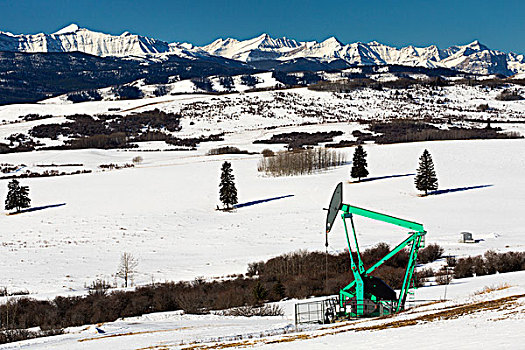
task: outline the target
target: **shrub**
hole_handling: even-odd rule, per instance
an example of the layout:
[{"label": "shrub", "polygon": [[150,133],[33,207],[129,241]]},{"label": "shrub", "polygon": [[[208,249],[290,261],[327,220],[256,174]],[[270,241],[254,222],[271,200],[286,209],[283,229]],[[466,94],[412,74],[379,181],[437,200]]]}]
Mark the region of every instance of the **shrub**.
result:
[{"label": "shrub", "polygon": [[70,93],[67,96],[67,100],[68,100],[74,103],[77,103],[89,101],[101,101],[102,97],[98,91],[99,90],[85,90],[87,91],[82,91]]},{"label": "shrub", "polygon": [[440,285],[449,285],[452,280],[452,274],[450,273],[449,272],[447,267],[443,267],[443,268],[439,270],[436,274],[436,278],[435,279],[436,283]]},{"label": "shrub", "polygon": [[381,242],[380,242],[373,247],[366,250],[362,253],[362,256],[363,260],[369,262],[374,263],[376,262],[390,252],[390,247],[387,243]]},{"label": "shrub", "polygon": [[239,148],[230,146],[222,146],[224,147],[220,147],[212,149],[207,152],[208,155],[212,155],[231,154],[249,154],[249,152],[244,150],[240,150]]},{"label": "shrub", "polygon": [[164,85],[158,85],[153,92],[154,96],[159,97],[164,96],[168,94],[168,90],[166,86]]},{"label": "shrub", "polygon": [[472,277],[473,275],[473,262],[471,257],[467,257],[469,258],[462,258],[458,259],[456,264],[454,268],[454,278],[461,278]]},{"label": "shrub", "polygon": [[383,135],[373,137],[378,144],[385,144],[424,141],[445,140],[489,139],[501,139],[522,138],[518,133],[501,133],[500,130],[492,128],[477,128],[451,127],[447,129],[439,129],[435,126],[418,120],[403,119],[389,122],[375,122],[370,125],[370,130]]},{"label": "shrub", "polygon": [[225,76],[224,77],[220,77],[219,80],[220,85],[222,85],[225,89],[230,90],[234,88],[234,82],[231,76]]},{"label": "shrub", "polygon": [[418,273],[418,277],[423,278],[433,277],[435,275],[433,270],[430,268],[426,268],[416,272]]},{"label": "shrub", "polygon": [[257,275],[259,275],[264,265],[264,262],[262,261],[258,262],[250,263],[248,265],[247,276],[251,277]]},{"label": "shrub", "polygon": [[454,274],[455,278],[459,278],[470,277],[474,274],[479,275],[510,272],[516,271],[525,270],[525,252],[515,252],[497,253],[493,251],[488,251],[482,256],[468,257],[459,259],[454,268]]},{"label": "shrub", "polygon": [[[85,296],[57,297],[53,300],[38,300],[27,298],[12,299],[6,304],[0,305],[0,324],[6,325],[7,308],[9,308],[9,328],[19,329],[39,326],[43,329],[58,329],[86,324],[113,321],[119,318],[137,316],[145,313],[181,310],[187,313],[203,314],[215,310],[222,310],[249,306],[266,300],[277,301],[287,297],[302,298],[314,295],[331,295],[337,293],[339,289],[352,281],[352,275],[349,270],[349,252],[328,255],[318,252],[299,251],[286,254],[261,262],[251,264],[251,273],[257,274],[259,278],[248,278],[238,277],[234,279],[208,281],[197,279],[191,282],[169,282],[139,287],[132,291],[120,291],[106,292],[109,285],[103,281],[95,281],[91,286],[92,292]],[[396,260],[392,259],[373,273],[395,288],[400,288],[405,269],[396,265],[406,260],[407,252],[403,252]],[[280,314],[279,310],[272,307],[250,308],[240,308],[249,311],[254,315],[267,315]],[[379,255],[377,247],[374,251],[364,250],[364,256],[375,257]],[[325,282],[325,260],[328,260],[328,278]],[[373,261],[364,261],[369,265]]]},{"label": "shrub", "polygon": [[107,291],[112,287],[109,283],[103,280],[98,279],[94,281],[93,281],[89,287],[88,286],[89,294],[89,295],[102,296],[106,295]]},{"label": "shrub", "polygon": [[279,278],[276,283],[274,285],[272,289],[272,291],[273,295],[276,300],[282,300],[286,295],[286,289],[284,285]]},{"label": "shrub", "polygon": [[14,330],[0,330],[0,344],[2,344],[14,342],[42,337],[47,337],[56,335],[63,334],[63,330],[59,329],[45,330],[33,331],[22,329],[18,329]]},{"label": "shrub", "polygon": [[196,78],[192,78],[191,80],[194,84],[197,89],[202,90],[208,92],[213,92],[213,87],[211,81],[206,77],[198,77]]},{"label": "shrub", "polygon": [[242,84],[252,88],[255,87],[258,82],[258,81],[257,77],[250,75],[242,75],[241,78],[241,82]]},{"label": "shrub", "polygon": [[[180,120],[181,116],[177,114],[168,113],[155,109],[153,110],[133,114],[125,116],[117,115],[100,116],[94,117],[89,115],[79,114],[67,116],[68,121],[64,123],[58,124],[54,123],[37,125],[30,130],[30,135],[34,137],[56,139],[60,136],[72,138],[100,135],[108,135],[114,133],[124,133],[129,137],[136,137],[140,142],[142,134],[145,134],[143,141],[158,140],[158,134],[162,134],[164,129],[171,132],[181,131]],[[150,135],[152,139],[145,136]],[[164,136],[161,140],[165,140]]]},{"label": "shrub", "polygon": [[501,273],[508,272],[517,271],[525,269],[525,252],[517,252],[497,253],[493,251],[489,250],[484,255],[485,267],[487,274]]},{"label": "shrub", "polygon": [[482,257],[480,256],[476,256],[472,258],[472,269],[473,273],[477,276],[485,275],[487,274],[486,271],[484,261]]},{"label": "shrub", "polygon": [[437,244],[431,244],[426,247],[420,250],[418,254],[418,259],[420,263],[424,264],[429,263],[441,258],[444,252],[443,248]]},{"label": "shrub", "polygon": [[481,112],[485,112],[485,111],[489,110],[489,105],[487,104],[481,104],[477,106],[477,110]]},{"label": "shrub", "polygon": [[219,315],[226,316],[239,316],[243,317],[264,316],[284,316],[284,311],[277,305],[266,305],[261,307],[251,306],[246,306],[238,307],[220,312]]},{"label": "shrub", "polygon": [[134,86],[124,85],[120,85],[112,88],[111,91],[115,96],[116,98],[120,100],[133,99],[138,99],[142,97],[143,95],[141,91],[138,87]]},{"label": "shrub", "polygon": [[275,154],[272,150],[268,149],[265,149],[261,151],[261,154],[265,157],[271,157],[275,155]]},{"label": "shrub", "polygon": [[496,98],[497,100],[504,101],[514,101],[521,100],[524,98],[520,95],[519,95],[518,91],[514,90],[504,89]]}]

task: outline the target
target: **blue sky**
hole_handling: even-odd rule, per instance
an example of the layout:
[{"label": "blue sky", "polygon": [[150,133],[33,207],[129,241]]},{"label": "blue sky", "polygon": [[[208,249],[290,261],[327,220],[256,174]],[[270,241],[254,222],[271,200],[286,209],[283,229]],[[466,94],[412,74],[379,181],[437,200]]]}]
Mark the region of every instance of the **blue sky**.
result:
[{"label": "blue sky", "polygon": [[477,39],[491,48],[525,54],[525,0],[502,0],[496,1],[476,0],[433,0],[348,0],[344,1],[278,0],[241,1],[233,0],[173,0],[143,1],[127,0],[108,1],[60,0],[0,0],[0,30],[16,33],[51,33],[71,23],[76,23],[83,27],[117,35],[127,30],[131,32],[168,41],[187,41],[201,46],[220,37],[250,38],[266,32],[273,36],[285,36],[301,40],[323,40],[333,35],[343,42],[368,41],[374,40],[395,46],[436,44],[442,48],[455,44],[464,44]]}]

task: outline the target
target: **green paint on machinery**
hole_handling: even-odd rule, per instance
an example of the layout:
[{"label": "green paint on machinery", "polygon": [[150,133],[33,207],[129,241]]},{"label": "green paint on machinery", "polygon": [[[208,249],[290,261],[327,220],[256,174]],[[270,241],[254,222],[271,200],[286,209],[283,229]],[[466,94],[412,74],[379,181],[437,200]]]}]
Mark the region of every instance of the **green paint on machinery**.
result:
[{"label": "green paint on machinery", "polygon": [[[403,310],[408,294],[413,293],[409,290],[414,288],[415,270],[418,250],[424,246],[425,231],[422,224],[342,203],[342,183],[339,183],[334,192],[328,210],[326,222],[326,246],[328,246],[328,234],[331,230],[336,218],[340,214],[342,219],[350,256],[350,267],[354,277],[353,281],[339,291],[339,316],[348,317],[370,317],[394,313]],[[409,230],[407,237],[386,255],[367,269],[364,266],[359,248],[354,222],[354,216],[359,216],[399,226]],[[402,286],[398,298],[395,291],[379,278],[372,276],[373,272],[391,258],[406,247],[409,247],[409,259],[405,272]],[[355,245],[356,259],[352,253],[352,240]],[[350,234],[346,220],[350,221],[351,232]]]}]

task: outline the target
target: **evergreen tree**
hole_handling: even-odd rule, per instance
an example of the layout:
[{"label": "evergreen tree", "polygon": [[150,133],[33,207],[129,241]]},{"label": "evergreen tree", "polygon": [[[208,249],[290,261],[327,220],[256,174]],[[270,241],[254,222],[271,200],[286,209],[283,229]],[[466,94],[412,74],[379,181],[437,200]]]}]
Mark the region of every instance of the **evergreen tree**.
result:
[{"label": "evergreen tree", "polygon": [[353,157],[352,167],[351,172],[351,178],[358,178],[359,182],[363,178],[368,176],[369,172],[366,168],[367,164],[366,158],[367,154],[360,144],[355,150]]},{"label": "evergreen tree", "polygon": [[8,183],[8,192],[7,197],[5,203],[5,209],[8,210],[15,209],[18,213],[23,208],[28,208],[30,205],[29,190],[28,186],[20,186],[18,180],[14,179]]},{"label": "evergreen tree", "polygon": [[221,201],[226,208],[230,208],[237,203],[237,190],[234,181],[234,176],[232,173],[231,163],[225,161],[222,166],[221,171],[221,175],[219,187],[220,197]]},{"label": "evergreen tree", "polygon": [[415,184],[417,189],[425,192],[425,195],[427,195],[429,190],[438,190],[438,182],[436,174],[434,169],[434,165],[430,154],[426,148],[419,160],[419,166],[417,170],[417,174],[415,180]]}]

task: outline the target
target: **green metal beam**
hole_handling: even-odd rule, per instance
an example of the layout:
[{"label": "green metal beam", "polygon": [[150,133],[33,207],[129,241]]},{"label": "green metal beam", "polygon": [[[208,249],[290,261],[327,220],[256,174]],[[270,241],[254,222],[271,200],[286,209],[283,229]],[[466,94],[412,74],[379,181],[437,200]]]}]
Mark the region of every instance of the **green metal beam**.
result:
[{"label": "green metal beam", "polygon": [[353,206],[346,204],[342,204],[341,210],[346,213],[349,213],[366,217],[372,219],[392,224],[412,230],[420,232],[424,232],[423,225],[418,223],[398,218],[384,214]]},{"label": "green metal beam", "polygon": [[413,279],[414,270],[417,262],[417,257],[419,248],[420,248],[421,237],[419,234],[416,239],[412,244],[408,265],[406,270],[404,279],[402,287],[400,291],[400,296],[398,300],[398,304],[396,308],[396,312],[403,310],[405,305],[407,294],[410,288],[410,283],[412,283]]},{"label": "green metal beam", "polygon": [[[402,242],[386,255],[372,266],[366,270],[365,274],[368,275],[391,258],[400,251],[410,244],[418,235],[416,234],[412,234]],[[353,287],[356,281],[352,281],[352,282],[342,289],[345,291]]]},{"label": "green metal beam", "polygon": [[407,246],[415,239],[419,236],[416,232],[416,234],[413,233],[407,238],[381,259],[376,263],[368,269],[367,268],[366,273],[367,275],[371,273],[377,268],[391,258],[396,254]]}]

